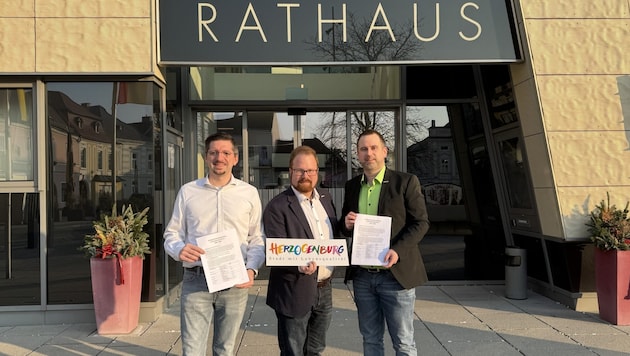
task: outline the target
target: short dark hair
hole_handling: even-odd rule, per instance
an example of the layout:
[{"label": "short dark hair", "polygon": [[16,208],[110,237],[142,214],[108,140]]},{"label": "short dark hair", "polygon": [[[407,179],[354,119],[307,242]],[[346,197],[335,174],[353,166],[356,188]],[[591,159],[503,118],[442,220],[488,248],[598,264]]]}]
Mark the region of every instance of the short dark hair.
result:
[{"label": "short dark hair", "polygon": [[386,144],[384,139],[382,135],[377,131],[373,129],[367,129],[361,133],[357,139],[357,148],[358,146],[359,140],[363,137],[368,135],[372,135],[373,134],[378,136],[380,140],[384,147],[386,147]]},{"label": "short dark hair", "polygon": [[233,149],[235,155],[238,155],[238,149],[236,143],[234,139],[230,134],[223,132],[218,132],[208,136],[205,141],[205,148],[206,152],[207,152],[210,146],[213,141],[229,141],[232,143]]},{"label": "short dark hair", "polygon": [[289,162],[289,168],[292,168],[294,159],[297,155],[302,154],[312,155],[315,159],[318,166],[319,166],[318,158],[315,150],[312,148],[308,146],[298,146],[291,152]]}]

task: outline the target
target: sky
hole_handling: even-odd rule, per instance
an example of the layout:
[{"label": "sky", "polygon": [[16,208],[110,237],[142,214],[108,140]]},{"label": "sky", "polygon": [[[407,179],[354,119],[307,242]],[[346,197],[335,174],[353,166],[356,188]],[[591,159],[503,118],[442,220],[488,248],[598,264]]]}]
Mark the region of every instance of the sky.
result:
[{"label": "sky", "polygon": [[[67,95],[78,104],[87,103],[91,105],[100,105],[111,115],[112,107],[113,89],[112,82],[106,82],[100,83],[90,82],[88,83],[48,83],[48,90],[57,91],[61,91]],[[129,123],[134,122],[139,122],[143,116],[152,116],[152,105],[141,105],[129,103],[130,104],[118,104],[117,111],[117,116],[121,121]]]},{"label": "sky", "polygon": [[[422,106],[421,116],[429,120],[435,120],[438,127],[446,125],[449,121],[447,111],[445,106]],[[280,126],[280,137],[284,140],[291,140],[293,133],[293,116],[289,116],[286,112],[278,112],[277,115]],[[302,118],[302,122],[305,127],[305,138],[312,138],[318,121],[317,116],[321,113],[313,112],[309,112],[306,116]]]}]

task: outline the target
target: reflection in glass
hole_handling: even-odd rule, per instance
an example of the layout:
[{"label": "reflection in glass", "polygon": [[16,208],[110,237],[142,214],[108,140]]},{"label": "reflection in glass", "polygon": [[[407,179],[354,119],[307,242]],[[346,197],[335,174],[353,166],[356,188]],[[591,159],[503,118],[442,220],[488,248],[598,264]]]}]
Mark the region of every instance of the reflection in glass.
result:
[{"label": "reflection in glass", "polygon": [[320,176],[319,182],[322,187],[329,188],[342,189],[347,181],[347,160],[346,139],[347,135],[346,122],[346,112],[318,112],[312,113],[308,112],[302,119],[302,144],[309,146],[317,152],[320,166],[319,174]]},{"label": "reflection in glass", "polygon": [[0,181],[20,181],[33,180],[33,175],[34,147],[33,136],[32,89],[0,89]]},{"label": "reflection in glass", "polygon": [[395,160],[396,156],[395,148],[396,148],[395,126],[398,118],[396,112],[392,111],[353,111],[349,113],[349,117],[351,128],[351,139],[353,150],[352,155],[347,155],[352,158],[352,175],[353,177],[362,173],[362,170],[357,158],[356,144],[360,134],[369,128],[377,131],[383,136],[388,152],[386,159],[386,166],[391,169],[396,169],[396,164]]},{"label": "reflection in glass", "polygon": [[[156,288],[152,278],[155,274],[157,269],[161,270],[161,262],[158,268],[158,261],[162,261],[162,243],[161,236],[157,236],[155,228],[155,213],[153,184],[155,172],[150,165],[150,158],[155,154],[156,148],[155,142],[159,140],[159,120],[160,116],[159,97],[159,90],[151,82],[139,83],[119,82],[114,84],[118,88],[117,103],[113,107],[116,118],[116,149],[115,153],[116,189],[117,193],[115,197],[118,208],[131,204],[137,212],[149,206],[148,222],[144,229],[149,235],[149,245],[151,252],[145,259],[143,263],[143,280],[142,301],[155,301],[157,296],[163,294],[163,288]],[[110,152],[110,164],[114,156]]]},{"label": "reflection in glass", "polygon": [[407,166],[408,172],[415,174],[420,180],[423,186],[427,205],[463,205],[463,191],[458,167],[454,141],[452,135],[450,122],[446,106],[419,106],[413,107],[409,106],[407,110]]},{"label": "reflection in glass", "polygon": [[506,179],[507,188],[509,197],[510,207],[518,209],[531,209],[532,205],[529,193],[529,184],[527,179],[528,175],[526,169],[523,155],[522,142],[517,138],[512,138],[498,142],[500,152],[502,165]]},{"label": "reflection in glass", "polygon": [[41,292],[40,283],[40,266],[39,195],[35,193],[2,193],[0,197],[0,260],[2,271],[0,278],[0,305],[4,306],[15,305],[39,305]]},{"label": "reflection in glass", "polygon": [[297,99],[320,100],[385,100],[400,99],[400,68],[396,66],[338,67],[270,67],[258,66],[256,67],[191,67],[189,91],[191,100],[286,100]]},{"label": "reflection in glass", "polygon": [[281,112],[256,112],[248,111],[247,116],[247,131],[249,143],[248,152],[249,176],[249,183],[260,189],[283,189],[288,187],[288,163],[289,155],[293,147],[293,117]]},{"label": "reflection in glass", "polygon": [[518,121],[518,116],[516,110],[513,93],[513,89],[508,67],[504,66],[482,66],[481,68],[484,80],[484,89],[487,97],[492,129],[498,128]]},{"label": "reflection in glass", "polygon": [[346,139],[347,135],[346,124],[346,112],[310,112],[302,117],[302,144],[312,148],[318,153],[319,169],[319,184],[322,188],[326,188],[330,193],[336,208],[339,213],[343,203],[343,196],[345,183],[348,179],[347,174],[347,160]]},{"label": "reflection in glass", "polygon": [[[167,221],[170,220],[173,210],[174,203],[179,190],[183,183],[181,170],[182,164],[182,148],[175,137],[169,133],[167,135],[166,150],[169,156],[167,159],[169,162],[165,170],[164,198],[166,203],[164,208]],[[173,288],[182,281],[183,273],[183,269],[181,263],[171,258],[167,257],[168,269],[168,277],[169,289]],[[160,245],[159,251],[161,255],[164,252]]]},{"label": "reflection in glass", "polygon": [[169,127],[181,132],[183,127],[182,116],[181,98],[179,89],[181,85],[181,68],[177,67],[168,67],[166,70],[166,114],[166,125]]},{"label": "reflection in glass", "polygon": [[482,224],[486,227],[493,226],[501,226],[501,219],[500,214],[490,159],[488,150],[484,141],[480,141],[470,142],[469,154],[472,160],[471,171],[472,185],[475,190],[475,195],[479,208],[481,220]]},{"label": "reflection in glass", "polygon": [[205,139],[210,135],[220,131],[232,135],[236,143],[239,154],[239,159],[237,165],[233,167],[232,174],[239,179],[244,179],[243,172],[243,164],[244,154],[242,144],[243,140],[242,135],[242,123],[243,117],[242,112],[197,112],[197,131],[197,153],[197,178],[200,178],[208,174],[208,169],[205,160],[206,156],[205,147]]},{"label": "reflection in glass", "polygon": [[[48,242],[48,303],[53,304],[88,303],[92,302],[89,262],[77,248],[86,234],[92,232],[92,222],[103,213],[110,213],[114,202],[119,210],[123,205],[132,204],[136,211],[149,206],[153,212],[154,181],[155,171],[148,166],[149,158],[156,154],[154,140],[159,114],[159,90],[151,83],[52,83],[48,84],[48,142],[50,189],[48,212],[49,217]],[[155,300],[155,285],[146,284],[154,275],[159,254],[154,227],[153,213],[149,213],[149,223],[145,228],[151,237],[152,255],[145,260],[143,300]]]}]

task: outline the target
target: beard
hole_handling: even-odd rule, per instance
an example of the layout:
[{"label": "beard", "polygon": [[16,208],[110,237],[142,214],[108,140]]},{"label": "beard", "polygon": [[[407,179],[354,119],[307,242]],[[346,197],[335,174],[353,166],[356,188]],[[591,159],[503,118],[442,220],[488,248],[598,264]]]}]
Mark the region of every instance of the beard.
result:
[{"label": "beard", "polygon": [[313,183],[311,180],[307,179],[300,179],[295,187],[300,193],[309,193],[313,191],[314,187],[313,188]]}]

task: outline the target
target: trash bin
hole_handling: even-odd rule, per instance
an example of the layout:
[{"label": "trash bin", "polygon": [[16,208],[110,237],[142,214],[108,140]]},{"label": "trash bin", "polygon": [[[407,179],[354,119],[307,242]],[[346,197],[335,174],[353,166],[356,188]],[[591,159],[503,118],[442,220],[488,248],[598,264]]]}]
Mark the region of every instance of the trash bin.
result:
[{"label": "trash bin", "polygon": [[505,248],[505,293],[507,298],[514,299],[527,299],[527,273],[526,250],[518,247],[510,246]]}]

